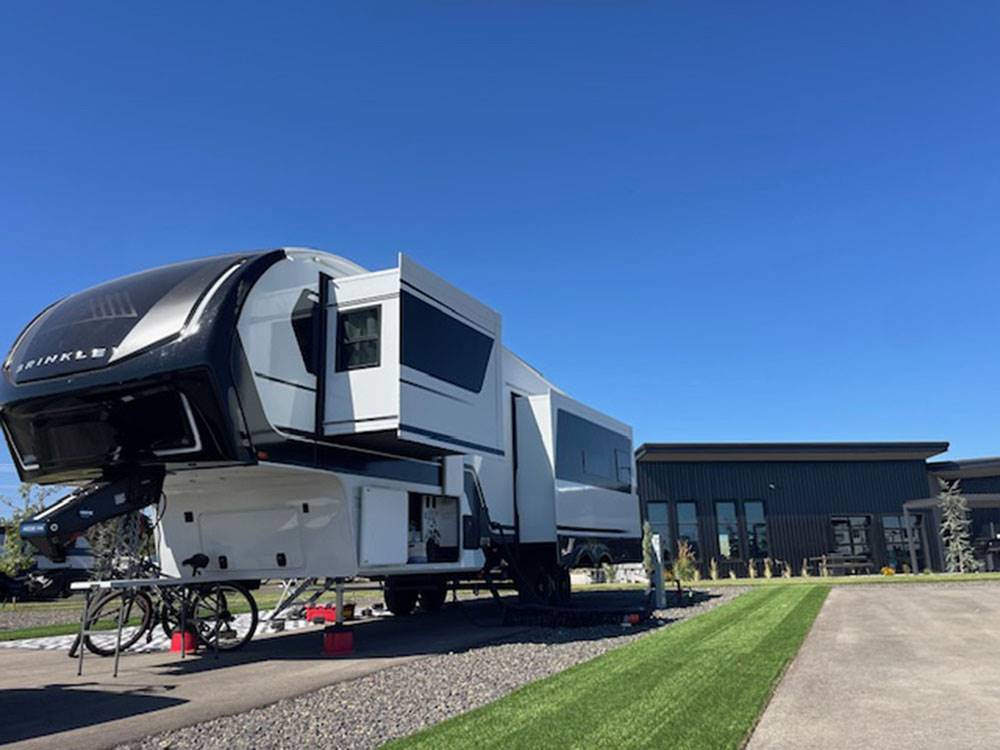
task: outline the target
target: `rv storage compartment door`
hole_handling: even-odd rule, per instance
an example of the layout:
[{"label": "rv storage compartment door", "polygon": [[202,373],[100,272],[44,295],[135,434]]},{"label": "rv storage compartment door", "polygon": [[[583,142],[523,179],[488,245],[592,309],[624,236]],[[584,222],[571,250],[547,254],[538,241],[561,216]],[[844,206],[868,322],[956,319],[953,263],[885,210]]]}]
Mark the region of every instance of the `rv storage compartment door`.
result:
[{"label": "rv storage compartment door", "polygon": [[407,525],[408,497],[405,491],[363,486],[361,496],[360,521],[360,563],[362,567],[372,567],[392,565],[401,565],[407,563]]},{"label": "rv storage compartment door", "polygon": [[294,570],[303,567],[304,561],[299,513],[297,507],[205,513],[199,514],[199,526],[204,546],[204,552],[210,559],[209,570],[223,570],[220,560],[225,559],[225,570],[235,573],[241,570]]},{"label": "rv storage compartment door", "polygon": [[328,295],[326,384],[323,408],[325,434],[342,442],[416,458],[465,453],[503,455],[500,318],[497,313],[402,255],[398,268],[331,280]]}]

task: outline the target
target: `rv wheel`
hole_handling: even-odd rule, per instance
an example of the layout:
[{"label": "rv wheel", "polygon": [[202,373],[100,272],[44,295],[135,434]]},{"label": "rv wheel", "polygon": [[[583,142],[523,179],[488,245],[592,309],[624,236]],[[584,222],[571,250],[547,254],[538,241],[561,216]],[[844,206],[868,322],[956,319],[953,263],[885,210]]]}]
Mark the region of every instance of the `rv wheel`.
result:
[{"label": "rv wheel", "polygon": [[522,572],[522,579],[518,581],[518,591],[520,602],[527,604],[541,604],[546,605],[551,604],[555,601],[556,583],[548,568],[541,565],[535,565]]},{"label": "rv wheel", "polygon": [[419,603],[422,610],[429,612],[437,612],[442,608],[446,600],[447,594],[447,585],[443,583],[436,586],[424,589],[419,592]]},{"label": "rv wheel", "polygon": [[559,567],[555,571],[556,601],[557,605],[565,605],[569,604],[571,597],[571,586],[570,573],[568,569]]},{"label": "rv wheel", "polygon": [[411,614],[416,606],[418,594],[417,590],[408,588],[401,588],[387,582],[384,591],[384,596],[386,608],[396,616],[405,616]]}]

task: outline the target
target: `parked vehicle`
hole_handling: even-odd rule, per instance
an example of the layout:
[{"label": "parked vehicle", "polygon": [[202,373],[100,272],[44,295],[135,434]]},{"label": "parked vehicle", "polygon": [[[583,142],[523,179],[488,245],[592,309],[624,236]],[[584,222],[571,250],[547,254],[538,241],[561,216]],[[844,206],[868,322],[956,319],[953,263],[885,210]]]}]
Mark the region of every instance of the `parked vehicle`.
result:
[{"label": "parked vehicle", "polygon": [[640,560],[640,513],[634,482],[631,428],[567,396],[501,344],[500,315],[401,254],[397,267],[371,273],[346,259],[312,250],[288,248],[179,263],[109,282],[49,305],[19,336],[4,364],[0,388],[0,420],[23,481],[83,484],[82,488],[21,525],[21,534],[49,558],[61,560],[70,541],[92,524],[163,500],[156,532],[159,561],[166,575],[184,577],[181,561],[199,553],[208,557],[204,580],[364,576],[385,581],[387,601],[401,615],[421,601],[433,609],[449,580],[480,577],[485,568],[512,578],[524,598],[556,605],[569,599],[569,568]]}]

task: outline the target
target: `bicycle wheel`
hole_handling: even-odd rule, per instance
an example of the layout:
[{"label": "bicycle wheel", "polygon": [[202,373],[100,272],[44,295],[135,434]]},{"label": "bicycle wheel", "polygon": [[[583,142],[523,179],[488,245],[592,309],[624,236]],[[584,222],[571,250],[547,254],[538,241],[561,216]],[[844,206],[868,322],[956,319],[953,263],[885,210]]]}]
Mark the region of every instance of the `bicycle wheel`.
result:
[{"label": "bicycle wheel", "polygon": [[255,600],[248,590],[240,584],[230,583],[207,584],[196,593],[192,607],[193,613],[192,624],[202,642],[208,647],[226,651],[239,649],[252,639],[258,623],[258,610]]},{"label": "bicycle wheel", "polygon": [[98,600],[89,613],[86,625],[88,631],[108,631],[104,633],[90,633],[84,637],[84,644],[92,653],[102,656],[112,656],[115,652],[119,616],[123,607],[125,608],[122,618],[123,626],[120,650],[125,651],[136,643],[150,626],[152,615],[152,604],[148,595],[142,591],[134,593],[119,591],[110,593]]}]

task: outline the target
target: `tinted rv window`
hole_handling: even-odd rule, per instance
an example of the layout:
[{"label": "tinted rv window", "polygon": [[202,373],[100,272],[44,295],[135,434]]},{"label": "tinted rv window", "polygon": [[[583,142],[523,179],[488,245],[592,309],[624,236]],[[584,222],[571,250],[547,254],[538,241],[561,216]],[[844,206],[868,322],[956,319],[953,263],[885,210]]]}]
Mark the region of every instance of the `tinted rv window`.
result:
[{"label": "tinted rv window", "polygon": [[444,381],[476,393],[481,391],[493,346],[493,338],[465,324],[434,306],[405,291],[401,295],[401,363]]},{"label": "tinted rv window", "polygon": [[631,455],[631,441],[628,437],[564,410],[558,410],[557,423],[556,476],[561,479],[623,492],[631,492],[630,466],[622,467],[623,462]]},{"label": "tinted rv window", "polygon": [[318,371],[314,341],[318,306],[318,294],[308,289],[302,291],[292,311],[291,322],[296,341],[306,370],[309,374],[317,375]]},{"label": "tinted rv window", "polygon": [[376,306],[367,308],[338,313],[337,361],[336,366],[337,371],[351,370],[379,366],[380,362],[380,308]]}]

